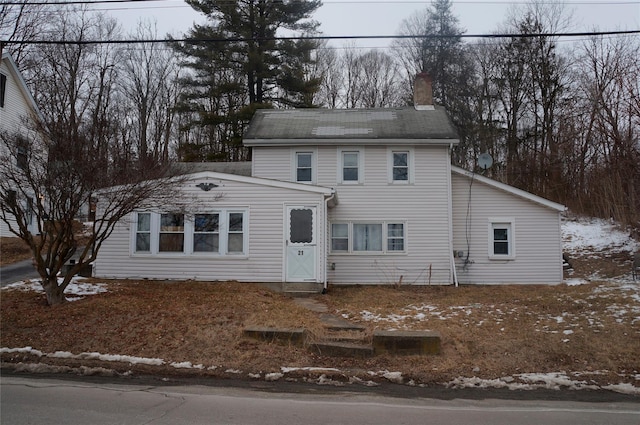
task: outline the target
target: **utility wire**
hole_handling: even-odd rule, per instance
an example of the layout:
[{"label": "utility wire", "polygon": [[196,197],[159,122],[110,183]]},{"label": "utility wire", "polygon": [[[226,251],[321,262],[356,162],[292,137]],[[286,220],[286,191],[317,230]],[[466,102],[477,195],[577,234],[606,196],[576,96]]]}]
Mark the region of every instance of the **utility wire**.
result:
[{"label": "utility wire", "polygon": [[[171,0],[72,0],[46,1],[4,1],[3,5],[25,6],[64,5],[86,5],[97,4],[120,3],[166,2]],[[353,0],[335,1],[323,1],[323,4],[421,4],[425,4],[425,0],[375,0],[357,1]],[[572,5],[617,5],[640,4],[640,1],[629,0],[609,1],[573,1],[569,0],[560,2],[561,4]],[[535,3],[532,1],[493,1],[489,0],[479,1],[462,0],[460,1],[451,1],[452,4],[473,4],[481,5],[485,4],[500,5],[523,5]],[[556,1],[539,1],[538,4],[556,4]],[[232,4],[232,1],[227,2]]]},{"label": "utility wire", "polygon": [[586,32],[563,33],[501,34],[470,34],[448,35],[431,34],[425,35],[384,35],[360,36],[356,35],[328,36],[324,35],[310,36],[284,36],[247,38],[243,37],[217,38],[194,38],[164,39],[90,40],[0,40],[0,43],[11,44],[40,45],[78,45],[111,44],[159,43],[180,42],[191,44],[204,43],[224,43],[266,41],[341,40],[400,39],[440,39],[463,38],[525,38],[548,37],[574,37],[620,35],[631,35],[640,34],[640,30],[622,31]]}]

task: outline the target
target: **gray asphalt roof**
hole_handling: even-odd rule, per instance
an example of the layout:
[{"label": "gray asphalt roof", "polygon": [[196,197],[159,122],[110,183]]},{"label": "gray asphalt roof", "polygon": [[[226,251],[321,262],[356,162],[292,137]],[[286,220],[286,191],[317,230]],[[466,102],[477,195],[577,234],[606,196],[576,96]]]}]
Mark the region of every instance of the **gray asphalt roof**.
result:
[{"label": "gray asphalt roof", "polygon": [[432,110],[417,110],[412,107],[392,109],[306,109],[284,110],[258,110],[254,116],[244,137],[244,142],[247,146],[302,143],[327,144],[341,144],[346,139],[352,141],[357,140],[361,143],[392,142],[405,143],[410,140],[414,143],[458,143],[458,135],[444,108],[437,106]]}]

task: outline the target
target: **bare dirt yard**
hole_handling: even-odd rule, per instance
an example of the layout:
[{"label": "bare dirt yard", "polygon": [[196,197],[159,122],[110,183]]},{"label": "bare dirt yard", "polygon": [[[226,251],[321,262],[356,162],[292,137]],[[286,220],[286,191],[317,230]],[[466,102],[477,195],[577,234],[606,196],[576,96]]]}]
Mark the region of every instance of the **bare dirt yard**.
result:
[{"label": "bare dirt yard", "polygon": [[[606,389],[640,396],[640,282],[631,281],[629,252],[603,249],[575,250],[571,259],[575,270],[567,275],[566,284],[555,286],[540,285],[393,287],[366,286],[350,287],[330,286],[328,294],[314,296],[334,314],[364,326],[368,336],[376,329],[435,330],[442,335],[442,353],[434,356],[382,356],[360,359],[325,356],[309,348],[255,340],[243,336],[244,327],[265,326],[308,329],[310,342],[323,338],[324,331],[319,315],[298,305],[293,299],[259,285],[231,282],[79,280],[74,286],[88,293],[58,307],[47,307],[43,293],[37,291],[37,282],[0,290],[0,354],[3,367],[23,371],[67,372],[80,374],[181,376],[298,381],[338,385],[374,385],[389,381],[417,386],[484,387],[520,389],[543,388]],[[2,241],[2,258],[9,245]]]}]

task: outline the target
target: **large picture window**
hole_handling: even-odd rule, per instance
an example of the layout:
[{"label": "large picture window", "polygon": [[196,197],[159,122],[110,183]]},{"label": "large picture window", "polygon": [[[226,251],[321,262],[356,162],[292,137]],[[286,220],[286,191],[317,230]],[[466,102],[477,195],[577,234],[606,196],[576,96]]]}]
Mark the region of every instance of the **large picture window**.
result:
[{"label": "large picture window", "polygon": [[387,223],[383,222],[371,223],[343,222],[342,223],[332,223],[331,228],[331,251],[336,253],[343,252],[361,253],[368,252],[405,252],[405,223]]},{"label": "large picture window", "polygon": [[236,255],[246,253],[247,243],[247,211],[235,209],[231,210],[223,209],[215,211],[191,214],[179,213],[163,213],[141,212],[136,214],[133,236],[133,253],[160,255],[172,254],[195,255],[204,255],[208,254],[223,255],[231,254]]}]

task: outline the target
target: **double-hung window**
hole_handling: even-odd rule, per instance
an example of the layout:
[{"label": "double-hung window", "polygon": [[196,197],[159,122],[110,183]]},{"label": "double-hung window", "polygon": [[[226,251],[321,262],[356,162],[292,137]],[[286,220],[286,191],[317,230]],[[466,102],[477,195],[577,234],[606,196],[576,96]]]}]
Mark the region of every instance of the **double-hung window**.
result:
[{"label": "double-hung window", "polygon": [[296,182],[302,182],[309,183],[313,181],[313,152],[296,152],[295,156],[296,166]]},{"label": "double-hung window", "polygon": [[497,220],[490,220],[489,225],[489,257],[492,259],[515,259],[515,253],[514,223],[512,219],[499,219]]},{"label": "double-hung window", "polygon": [[356,183],[360,181],[360,153],[357,151],[341,151],[341,166],[342,174],[341,179],[343,183]]},{"label": "double-hung window", "polygon": [[408,148],[404,149],[401,148],[397,149],[388,149],[388,182],[394,184],[412,184],[414,181],[414,153],[412,148]]},{"label": "double-hung window", "polygon": [[136,231],[135,248],[135,252],[151,252],[151,213],[138,213],[137,216]]},{"label": "double-hung window", "polygon": [[336,253],[345,252],[359,253],[370,252],[405,252],[405,224],[401,223],[391,222],[387,223],[383,222],[362,223],[354,222],[344,222],[342,223],[332,223],[331,230],[331,251]]},{"label": "double-hung window", "polygon": [[404,223],[388,223],[387,226],[387,251],[404,251],[405,240],[404,231]]},{"label": "double-hung window", "polygon": [[180,213],[165,213],[161,215],[160,223],[159,242],[159,252],[184,252],[185,220],[184,214]]},{"label": "double-hung window", "polygon": [[228,212],[228,227],[227,252],[235,254],[244,253],[244,233],[245,235],[244,225],[245,221],[243,212]]},{"label": "double-hung window", "polygon": [[392,151],[392,179],[395,183],[395,181],[409,181],[409,151]]},{"label": "double-hung window", "polygon": [[195,214],[194,219],[193,250],[195,252],[206,252],[219,253],[219,244],[220,220],[219,213],[212,213],[210,214]]}]

